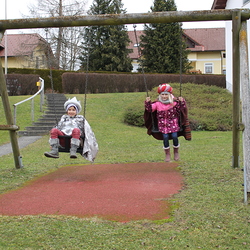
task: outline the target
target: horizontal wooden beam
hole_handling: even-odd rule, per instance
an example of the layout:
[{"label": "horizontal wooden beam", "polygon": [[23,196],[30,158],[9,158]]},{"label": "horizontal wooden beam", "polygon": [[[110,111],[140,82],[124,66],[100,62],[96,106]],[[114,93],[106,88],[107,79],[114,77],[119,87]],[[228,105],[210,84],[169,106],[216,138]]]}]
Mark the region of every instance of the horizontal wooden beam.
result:
[{"label": "horizontal wooden beam", "polygon": [[0,125],[0,130],[10,130],[15,131],[20,129],[20,127],[16,125]]},{"label": "horizontal wooden beam", "polygon": [[244,21],[250,18],[250,9],[228,9],[226,10],[215,10],[193,11],[178,11],[156,12],[142,13],[120,14],[93,15],[79,16],[67,16],[44,18],[13,19],[0,20],[0,30],[15,29],[45,28],[62,27],[85,26],[108,25],[136,24],[142,23],[161,23],[184,22],[209,21],[221,21],[232,20],[232,13],[241,11],[241,17]]}]

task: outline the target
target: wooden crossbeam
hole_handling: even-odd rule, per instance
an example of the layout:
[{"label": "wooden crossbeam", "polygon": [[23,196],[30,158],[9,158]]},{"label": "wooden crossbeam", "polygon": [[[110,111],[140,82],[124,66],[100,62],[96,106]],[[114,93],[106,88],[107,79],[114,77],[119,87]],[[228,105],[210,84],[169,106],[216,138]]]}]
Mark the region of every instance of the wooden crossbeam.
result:
[{"label": "wooden crossbeam", "polygon": [[0,125],[0,130],[9,130],[16,131],[20,129],[20,127],[16,125]]}]

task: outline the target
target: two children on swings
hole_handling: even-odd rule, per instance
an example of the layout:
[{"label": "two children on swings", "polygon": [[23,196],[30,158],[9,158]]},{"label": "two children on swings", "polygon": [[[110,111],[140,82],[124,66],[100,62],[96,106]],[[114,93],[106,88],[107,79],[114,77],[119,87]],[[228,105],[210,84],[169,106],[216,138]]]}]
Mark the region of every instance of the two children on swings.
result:
[{"label": "two children on swings", "polygon": [[50,137],[49,141],[51,148],[51,152],[45,152],[44,155],[51,158],[59,158],[59,152],[60,142],[58,137],[61,135],[67,135],[72,137],[71,139],[70,158],[77,158],[77,150],[80,145],[80,136],[83,135],[85,136],[84,141],[82,156],[88,160],[93,162],[95,158],[98,151],[98,145],[94,134],[89,124],[83,115],[79,115],[82,109],[80,101],[78,101],[75,96],[74,98],[70,99],[64,103],[64,107],[66,114],[62,116],[56,127],[52,128],[50,132]]},{"label": "two children on swings", "polygon": [[157,101],[151,102],[150,97],[146,97],[145,106],[146,111],[151,112],[157,111],[158,128],[160,133],[162,133],[163,141],[163,147],[165,154],[165,161],[168,162],[171,160],[170,149],[170,145],[169,143],[170,135],[173,140],[174,158],[175,162],[179,160],[179,148],[180,146],[178,138],[178,133],[180,130],[180,126],[179,121],[182,110],[187,108],[186,106],[186,102],[183,97],[175,98],[172,93],[173,89],[169,84],[164,83],[164,84],[159,85],[158,90],[159,95]]},{"label": "two children on swings", "polygon": [[[52,151],[43,153],[46,157],[59,158],[59,149],[60,145],[58,136],[63,135],[67,135],[72,136],[71,141],[70,158],[77,158],[76,152],[78,147],[80,146],[80,136],[83,135],[85,136],[82,156],[88,160],[93,162],[98,151],[98,145],[94,134],[90,126],[85,118],[79,114],[81,110],[81,104],[75,97],[65,102],[64,106],[66,114],[62,116],[57,126],[50,131],[50,137],[49,141]],[[164,83],[164,84],[159,85],[158,90],[159,96],[157,102],[151,102],[150,97],[147,97],[145,103],[145,109],[149,112],[157,111],[158,128],[160,133],[162,133],[163,141],[163,148],[166,156],[165,161],[168,162],[171,160],[169,140],[170,136],[173,140],[174,156],[175,161],[179,161],[179,148],[180,146],[178,138],[178,133],[180,130],[180,125],[179,121],[182,111],[187,109],[185,100],[181,97],[175,98],[172,93],[173,89],[169,84]]]}]

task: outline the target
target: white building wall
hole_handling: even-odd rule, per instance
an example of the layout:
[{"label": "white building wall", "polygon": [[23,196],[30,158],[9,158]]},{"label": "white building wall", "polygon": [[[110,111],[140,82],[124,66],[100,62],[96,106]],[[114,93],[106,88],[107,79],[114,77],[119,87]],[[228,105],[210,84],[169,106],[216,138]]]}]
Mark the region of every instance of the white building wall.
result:
[{"label": "white building wall", "polygon": [[[232,92],[232,47],[232,21],[227,21],[226,24],[226,69],[226,87],[228,90]],[[242,4],[244,0],[228,0],[227,2],[226,9],[248,8],[250,8],[250,2],[249,0],[246,4]],[[250,23],[248,20],[248,41],[250,45]],[[249,52],[250,50],[250,46],[248,45],[249,47]]]}]

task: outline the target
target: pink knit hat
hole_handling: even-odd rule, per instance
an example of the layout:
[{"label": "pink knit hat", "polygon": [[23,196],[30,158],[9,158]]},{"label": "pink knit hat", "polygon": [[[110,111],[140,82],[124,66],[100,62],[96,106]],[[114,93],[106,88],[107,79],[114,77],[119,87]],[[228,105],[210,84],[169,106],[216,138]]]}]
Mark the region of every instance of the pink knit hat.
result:
[{"label": "pink knit hat", "polygon": [[160,84],[158,88],[158,93],[161,94],[163,92],[167,92],[171,94],[172,94],[173,89],[169,84],[165,83],[161,84]]}]

